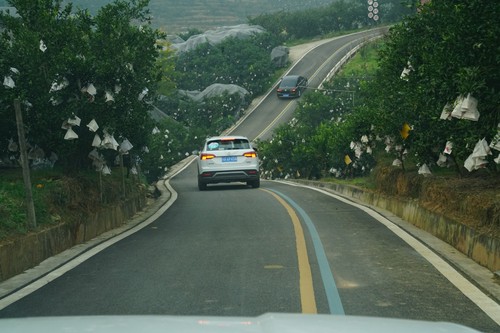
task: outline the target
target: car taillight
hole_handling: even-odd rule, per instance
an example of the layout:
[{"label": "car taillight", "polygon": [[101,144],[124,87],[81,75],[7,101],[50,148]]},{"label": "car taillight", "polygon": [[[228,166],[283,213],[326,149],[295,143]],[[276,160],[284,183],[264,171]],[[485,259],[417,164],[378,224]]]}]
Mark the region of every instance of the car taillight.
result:
[{"label": "car taillight", "polygon": [[203,153],[200,155],[200,159],[203,160],[207,160],[215,158],[215,156],[216,155]]},{"label": "car taillight", "polygon": [[247,152],[242,155],[245,157],[255,158],[257,155],[256,156],[256,152],[253,151],[254,152]]}]

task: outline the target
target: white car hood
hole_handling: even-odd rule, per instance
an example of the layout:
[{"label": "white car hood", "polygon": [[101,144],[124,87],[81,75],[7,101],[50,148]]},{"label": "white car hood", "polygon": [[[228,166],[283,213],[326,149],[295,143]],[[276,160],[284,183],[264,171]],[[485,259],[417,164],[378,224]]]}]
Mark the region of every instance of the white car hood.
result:
[{"label": "white car hood", "polygon": [[226,332],[245,333],[303,333],[308,332],[321,333],[325,332],[344,333],[423,333],[467,333],[479,332],[470,328],[455,324],[443,322],[432,322],[366,317],[325,315],[289,314],[275,314],[271,313],[256,317],[211,317],[146,315],[130,316],[101,316],[45,317],[18,318],[0,319],[0,332],[19,333],[27,333],[31,332],[42,333],[143,333],[173,332],[192,333],[222,333]]}]

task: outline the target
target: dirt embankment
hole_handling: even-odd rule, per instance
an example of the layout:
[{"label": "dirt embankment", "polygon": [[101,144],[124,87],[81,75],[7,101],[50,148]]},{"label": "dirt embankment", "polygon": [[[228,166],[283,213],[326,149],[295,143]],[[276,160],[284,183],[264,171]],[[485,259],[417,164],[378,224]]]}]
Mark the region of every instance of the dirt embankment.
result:
[{"label": "dirt embankment", "polygon": [[460,178],[456,177],[435,176],[425,177],[416,174],[406,173],[399,169],[388,167],[377,170],[376,177],[377,190],[385,194],[411,199],[417,199],[422,207],[468,226],[482,234],[487,234],[496,238],[500,237],[500,176],[484,173]]}]

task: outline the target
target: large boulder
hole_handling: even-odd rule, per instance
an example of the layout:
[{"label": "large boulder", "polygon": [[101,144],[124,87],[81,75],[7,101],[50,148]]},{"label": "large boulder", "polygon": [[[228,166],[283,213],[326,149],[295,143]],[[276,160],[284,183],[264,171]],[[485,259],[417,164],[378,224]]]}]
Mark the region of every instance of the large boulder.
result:
[{"label": "large boulder", "polygon": [[271,59],[275,67],[279,68],[287,66],[289,58],[289,48],[285,46],[278,46],[274,48],[273,49],[271,53]]},{"label": "large boulder", "polygon": [[228,93],[229,95],[238,94],[243,101],[246,96],[250,93],[246,89],[237,85],[231,84],[224,84],[216,83],[209,86],[202,91],[178,91],[182,94],[189,97],[194,100],[200,102],[207,98],[215,97],[223,95],[224,93]]},{"label": "large boulder", "polygon": [[209,30],[201,34],[191,36],[188,40],[181,42],[177,42],[173,41],[172,47],[179,52],[187,52],[196,49],[199,45],[207,42],[212,45],[218,44],[225,39],[229,37],[233,37],[241,39],[244,39],[254,35],[266,31],[261,26],[242,24],[241,25],[220,27],[213,30]]}]

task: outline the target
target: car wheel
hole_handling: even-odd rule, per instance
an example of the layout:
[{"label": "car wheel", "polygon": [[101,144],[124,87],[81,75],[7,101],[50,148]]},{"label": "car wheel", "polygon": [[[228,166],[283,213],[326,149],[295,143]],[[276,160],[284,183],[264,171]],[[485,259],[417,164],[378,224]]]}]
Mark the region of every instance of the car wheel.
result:
[{"label": "car wheel", "polygon": [[249,182],[247,182],[247,186],[248,185],[252,186],[252,188],[259,188],[260,186],[260,179],[257,180]]},{"label": "car wheel", "polygon": [[200,191],[203,191],[207,189],[207,184],[202,182],[199,178],[198,180],[198,187]]}]

